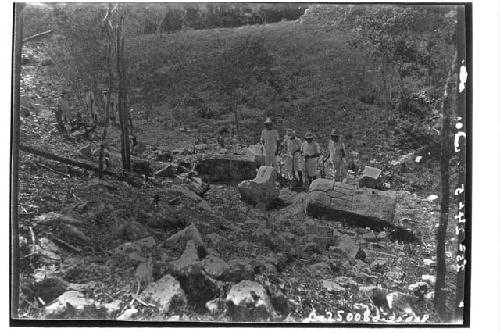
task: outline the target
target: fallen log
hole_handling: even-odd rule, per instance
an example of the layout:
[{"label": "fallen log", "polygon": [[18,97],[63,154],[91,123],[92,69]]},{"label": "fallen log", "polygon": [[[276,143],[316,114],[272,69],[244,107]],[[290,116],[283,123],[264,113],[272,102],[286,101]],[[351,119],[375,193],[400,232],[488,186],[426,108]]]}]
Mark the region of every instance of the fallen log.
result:
[{"label": "fallen log", "polygon": [[331,180],[323,179],[317,179],[311,183],[308,195],[306,207],[306,211],[308,215],[319,218],[324,218],[339,221],[351,226],[364,228],[368,227],[373,230],[378,231],[388,230],[397,240],[415,241],[417,240],[413,233],[393,223],[395,214],[396,204],[396,196],[392,195],[391,191],[381,191],[363,188],[359,189],[352,185],[345,184]]},{"label": "fallen log", "polygon": [[[58,156],[54,154],[36,149],[32,147],[19,144],[19,150],[29,153],[62,163],[88,170],[93,171],[99,173],[99,167],[95,165],[73,160],[63,157]],[[121,176],[108,170],[103,170],[103,174],[104,174],[119,178]]]}]

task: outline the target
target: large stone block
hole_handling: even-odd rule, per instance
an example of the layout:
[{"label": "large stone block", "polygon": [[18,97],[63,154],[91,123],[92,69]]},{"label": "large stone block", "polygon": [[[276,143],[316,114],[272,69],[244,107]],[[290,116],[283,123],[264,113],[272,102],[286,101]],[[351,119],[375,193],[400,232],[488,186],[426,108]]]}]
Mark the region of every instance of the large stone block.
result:
[{"label": "large stone block", "polygon": [[239,181],[255,177],[259,163],[255,162],[250,156],[228,155],[222,155],[220,156],[211,157],[201,161],[196,165],[195,169],[203,180],[209,182],[224,182]]},{"label": "large stone block", "polygon": [[380,179],[381,171],[380,169],[368,166],[365,166],[361,177],[358,184],[360,188],[364,187],[368,188],[377,189],[382,189],[382,185]]},{"label": "large stone block", "polygon": [[256,177],[252,180],[246,180],[240,183],[238,187],[242,200],[252,204],[263,203],[267,206],[271,205],[279,196],[279,189],[276,185],[277,172],[272,166],[261,166],[258,171]]},{"label": "large stone block", "polygon": [[390,193],[369,189],[358,189],[354,186],[341,183],[325,179],[316,179],[310,186],[306,210],[308,214],[314,217],[324,217],[329,219],[341,221],[359,227],[369,227],[375,230],[382,230],[385,228],[392,228],[396,204],[396,197]]}]

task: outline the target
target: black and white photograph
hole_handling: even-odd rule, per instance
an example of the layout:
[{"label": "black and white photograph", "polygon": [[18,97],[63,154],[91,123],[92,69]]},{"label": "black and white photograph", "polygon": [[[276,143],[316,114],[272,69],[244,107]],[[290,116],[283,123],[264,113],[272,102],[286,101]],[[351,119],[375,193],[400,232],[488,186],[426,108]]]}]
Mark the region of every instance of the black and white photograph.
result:
[{"label": "black and white photograph", "polygon": [[12,4],[12,76],[10,205],[10,326],[165,326],[211,326],[378,327],[466,327],[470,326],[471,236],[472,218],[472,3],[126,2],[30,2]]}]

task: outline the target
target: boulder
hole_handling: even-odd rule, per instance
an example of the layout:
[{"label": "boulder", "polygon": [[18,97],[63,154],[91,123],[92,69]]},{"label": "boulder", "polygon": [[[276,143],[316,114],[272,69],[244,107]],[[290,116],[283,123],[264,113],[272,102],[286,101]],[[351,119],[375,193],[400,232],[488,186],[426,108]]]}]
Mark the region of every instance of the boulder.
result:
[{"label": "boulder", "polygon": [[358,183],[359,187],[361,188],[363,187],[375,189],[382,189],[382,185],[380,179],[381,170],[380,169],[368,166],[365,166],[364,170]]},{"label": "boulder", "polygon": [[88,159],[92,158],[92,145],[89,144],[89,145],[82,147],[84,148],[79,149],[79,154],[83,157]]},{"label": "boulder", "polygon": [[214,255],[207,255],[202,261],[202,265],[206,273],[212,277],[216,279],[220,279],[229,269],[230,267],[225,261],[218,257]]},{"label": "boulder", "polygon": [[222,155],[220,156],[210,157],[200,161],[196,166],[195,169],[203,180],[210,183],[214,182],[235,181],[239,181],[255,177],[257,168],[260,165],[247,156],[229,155]]},{"label": "boulder", "polygon": [[254,267],[247,261],[243,259],[239,258],[235,258],[228,262],[229,268],[223,275],[221,279],[225,281],[238,282],[244,280],[253,280],[255,276]]},{"label": "boulder", "polygon": [[420,281],[418,282],[409,286],[409,290],[416,296],[421,299],[430,291],[430,286],[426,283],[428,282]]},{"label": "boulder", "polygon": [[406,275],[404,271],[401,268],[397,267],[395,269],[391,270],[384,275],[387,277],[395,281],[401,281]]},{"label": "boulder", "polygon": [[233,286],[232,286],[226,298],[226,302],[228,310],[228,315],[235,321],[259,321],[266,320],[272,317],[275,312],[272,306],[271,301],[264,288],[259,283],[252,281],[244,280]]},{"label": "boulder", "polygon": [[121,307],[121,300],[117,299],[112,302],[103,304],[103,306],[102,306],[106,311],[108,315],[114,315],[120,311]]},{"label": "boulder", "polygon": [[61,251],[57,245],[50,240],[46,238],[41,238],[39,241],[40,245],[36,247],[37,252],[40,256],[39,259],[41,263],[46,265],[57,264],[62,260],[60,255]]},{"label": "boulder", "polygon": [[45,308],[45,313],[50,316],[55,316],[64,314],[68,310],[73,310],[77,313],[80,313],[84,311],[86,307],[94,306],[95,304],[94,299],[87,299],[81,292],[77,291],[68,291],[58,297],[56,302],[46,307]]},{"label": "boulder", "polygon": [[163,178],[168,177],[170,178],[175,177],[175,176],[178,172],[178,165],[172,163],[168,163],[161,169],[156,171],[154,174],[155,177]]},{"label": "boulder", "polygon": [[366,293],[370,298],[375,306],[379,307],[386,308],[388,307],[387,300],[387,296],[389,292],[387,289],[378,287],[373,285],[369,285],[371,286],[364,286],[360,287],[360,291],[365,291]]},{"label": "boulder", "polygon": [[266,283],[266,290],[268,294],[271,301],[271,305],[276,312],[282,316],[286,316],[292,312],[295,308],[294,303],[289,300],[281,289],[277,286],[271,283]]},{"label": "boulder", "polygon": [[188,176],[183,179],[183,180],[186,187],[195,193],[200,196],[203,196],[209,189],[209,185],[206,183],[200,178],[198,177]]},{"label": "boulder", "polygon": [[118,318],[117,316],[117,320],[130,320],[134,318],[138,313],[138,309],[134,309],[136,308],[132,309],[126,309]]},{"label": "boulder", "polygon": [[379,273],[384,273],[387,269],[387,264],[388,266],[387,260],[381,259],[377,259],[370,264],[370,269],[372,272]]},{"label": "boulder", "polygon": [[180,248],[184,248],[189,240],[192,240],[197,247],[203,247],[203,241],[199,232],[195,225],[192,223],[184,229],[178,232],[170,237],[164,242],[167,247]]},{"label": "boulder", "polygon": [[183,290],[185,291],[188,301],[196,307],[201,308],[205,306],[206,302],[219,295],[219,284],[205,272],[200,262],[198,261],[190,265],[175,273],[176,277],[179,281]]},{"label": "boulder", "polygon": [[388,308],[396,314],[406,313],[407,314],[412,314],[414,313],[412,308],[414,303],[417,299],[416,297],[400,292],[396,291],[390,293],[386,296]]},{"label": "boulder", "polygon": [[198,251],[196,245],[193,240],[189,240],[187,243],[184,251],[180,258],[171,262],[172,267],[175,273],[178,273],[187,268],[199,262]]},{"label": "boulder", "polygon": [[370,228],[377,231],[381,231],[385,228],[394,228],[392,222],[394,218],[396,205],[396,200],[397,196],[389,191],[384,192],[370,189],[358,189],[354,186],[325,179],[317,179],[311,183],[308,195],[306,210],[307,214],[314,217],[321,217],[346,223],[356,227]]},{"label": "boulder", "polygon": [[216,298],[212,300],[207,302],[205,305],[205,307],[211,315],[216,315],[224,311],[225,309],[225,300],[222,298]]},{"label": "boulder", "polygon": [[186,300],[185,294],[181,288],[180,283],[172,276],[167,274],[159,280],[156,281],[149,284],[146,288],[141,294],[142,298],[152,303],[157,305],[160,312],[164,313],[168,312],[172,305],[184,304]]},{"label": "boulder", "polygon": [[49,277],[35,283],[34,288],[36,293],[45,303],[49,303],[53,301],[53,300],[57,298],[67,290],[68,283],[58,278],[54,277]]},{"label": "boulder", "polygon": [[427,282],[430,286],[434,287],[435,286],[436,278],[434,275],[430,275],[426,274],[421,276],[422,280],[422,281]]},{"label": "boulder", "polygon": [[267,206],[269,206],[276,201],[279,196],[279,189],[276,185],[277,172],[272,166],[261,166],[256,176],[253,180],[245,180],[238,185],[238,189],[242,200],[251,204],[263,203]]},{"label": "boulder", "polygon": [[253,260],[251,260],[250,264],[254,267],[254,271],[258,273],[266,272],[267,273],[277,273],[278,271],[278,258],[273,254],[269,254],[271,255],[265,255],[267,256],[261,255],[257,256],[257,258]]},{"label": "boulder", "polygon": [[331,280],[322,280],[322,282],[323,288],[324,288],[329,292],[335,294],[342,294],[344,293],[346,289],[338,284]]},{"label": "boulder", "polygon": [[354,260],[358,254],[360,250],[360,248],[356,243],[355,239],[347,235],[343,235],[338,238],[337,247],[350,261]]},{"label": "boulder", "polygon": [[338,276],[333,279],[333,282],[337,284],[342,287],[347,288],[358,288],[358,283],[353,279],[349,277],[343,276]]},{"label": "boulder", "polygon": [[183,290],[185,291],[188,301],[197,307],[204,307],[206,302],[217,296],[219,292],[219,286],[215,280],[206,273],[202,264],[199,259],[197,246],[193,240],[189,240],[186,245],[185,251],[180,258],[171,263],[173,275],[178,279]]}]

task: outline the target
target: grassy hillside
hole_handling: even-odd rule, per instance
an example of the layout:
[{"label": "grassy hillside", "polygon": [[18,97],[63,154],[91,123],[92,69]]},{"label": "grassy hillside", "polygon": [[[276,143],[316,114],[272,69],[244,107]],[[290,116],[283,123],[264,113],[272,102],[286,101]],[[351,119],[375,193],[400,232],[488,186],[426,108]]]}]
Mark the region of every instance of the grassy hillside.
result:
[{"label": "grassy hillside", "polygon": [[[263,118],[267,113],[277,119],[279,130],[289,127],[296,129],[301,136],[308,130],[314,130],[322,139],[334,127],[358,140],[349,143],[353,149],[360,149],[366,137],[372,146],[381,143],[379,134],[386,132],[387,111],[373,104],[366,104],[361,101],[377,102],[375,74],[362,56],[347,47],[345,33],[325,33],[318,28],[303,25],[297,22],[282,22],[274,24],[222,29],[188,31],[162,36],[142,36],[128,41],[132,84],[137,90],[145,85],[144,79],[137,74],[147,68],[156,72],[160,78],[161,96],[156,96],[156,110],[160,116],[177,115],[178,121],[192,123],[207,122],[188,113],[197,111],[188,109],[176,110],[176,106],[183,96],[196,96],[202,99],[213,112],[212,122],[232,122],[234,115],[227,113],[224,107],[227,100],[216,91],[211,83],[210,63],[227,46],[249,37],[262,37],[266,47],[275,57],[283,89],[278,95],[266,97],[266,91],[245,91],[264,100],[240,105],[240,112],[244,125],[243,131],[250,142],[257,139]],[[135,102],[145,102],[140,93]],[[151,63],[145,65],[146,60]]]}]

